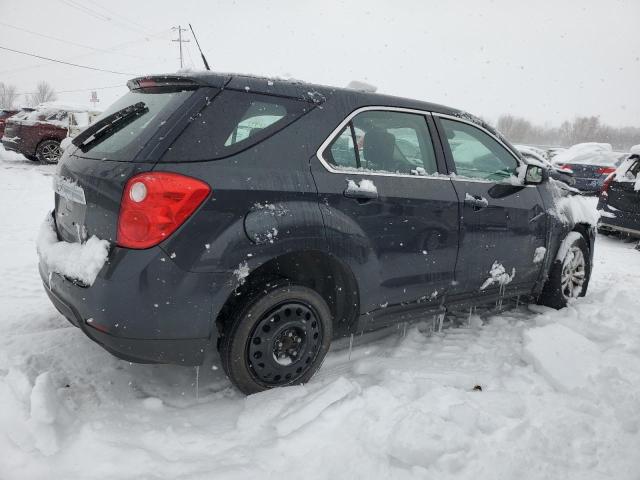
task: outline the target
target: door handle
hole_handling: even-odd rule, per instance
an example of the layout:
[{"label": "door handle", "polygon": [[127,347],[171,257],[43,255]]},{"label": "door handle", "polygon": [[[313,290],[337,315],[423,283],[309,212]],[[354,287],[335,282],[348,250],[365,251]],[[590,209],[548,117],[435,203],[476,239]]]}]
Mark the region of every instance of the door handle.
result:
[{"label": "door handle", "polygon": [[377,199],[378,195],[377,191],[361,190],[355,190],[347,188],[343,193],[345,197],[355,199],[362,203],[366,202],[373,199]]},{"label": "door handle", "polygon": [[472,207],[474,211],[479,211],[487,207],[488,207],[489,203],[486,198],[478,195],[472,195],[466,192],[464,203]]}]

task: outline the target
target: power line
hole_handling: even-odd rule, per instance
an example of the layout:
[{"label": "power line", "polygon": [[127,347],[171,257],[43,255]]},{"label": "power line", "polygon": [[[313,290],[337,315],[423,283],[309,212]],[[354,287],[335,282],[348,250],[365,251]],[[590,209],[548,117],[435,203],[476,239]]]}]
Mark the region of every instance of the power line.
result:
[{"label": "power line", "polygon": [[[149,36],[154,36],[149,34],[140,28],[128,25],[122,21],[104,14],[76,0],[59,0],[64,4],[80,11],[88,15],[103,21],[112,23],[116,27],[122,28],[139,33],[141,32]],[[103,10],[110,12],[103,7],[99,7]],[[135,23],[127,20],[131,24]],[[111,11],[110,15],[114,15]],[[121,15],[116,15],[122,17]]]},{"label": "power line", "polygon": [[0,45],[0,49],[12,52],[45,60],[53,62],[67,65],[96,71],[100,71],[108,73],[131,76],[137,74],[109,70],[88,66],[73,63],[42,56],[9,48],[1,46]]},{"label": "power line", "polygon": [[119,55],[140,59],[145,59],[145,57],[107,50],[85,45],[70,41],[48,35],[39,32],[33,31],[20,27],[13,25],[8,24],[4,22],[0,21],[0,25],[8,27],[31,34],[63,43],[103,53]]},{"label": "power line", "polygon": [[83,12],[86,14],[102,20],[111,20],[106,16],[94,11],[91,9],[81,4],[77,4],[69,0],[59,0],[63,3],[74,8]]},{"label": "power line", "polygon": [[[13,74],[17,72],[28,70],[41,67],[43,63],[38,64],[15,68],[8,69],[0,71],[0,74]],[[170,39],[160,37],[161,34],[171,33],[171,29],[164,29],[151,36],[156,38],[146,38],[150,35],[146,35],[141,39],[146,39],[150,41],[167,41]],[[114,50],[114,54],[116,50],[122,48],[128,45],[141,42],[139,37],[135,39],[131,40],[108,47],[107,50]],[[92,55],[91,52],[70,57],[68,60],[82,59]],[[164,57],[137,57],[144,60],[159,60],[164,62],[168,59]],[[128,55],[127,53],[122,55]]]},{"label": "power line", "polygon": [[[96,2],[92,0],[86,0],[94,6],[114,17],[119,18],[123,21],[132,25],[136,28],[140,29],[142,31],[146,32],[146,27],[138,23],[133,21],[126,17],[112,10],[110,10]],[[147,34],[150,36],[155,36],[152,34]]]}]

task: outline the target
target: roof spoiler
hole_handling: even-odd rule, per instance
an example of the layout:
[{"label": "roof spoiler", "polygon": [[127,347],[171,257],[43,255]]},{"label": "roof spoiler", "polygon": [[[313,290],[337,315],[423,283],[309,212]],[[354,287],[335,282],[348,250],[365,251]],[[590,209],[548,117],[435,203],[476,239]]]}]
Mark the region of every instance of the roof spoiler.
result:
[{"label": "roof spoiler", "polygon": [[150,76],[140,77],[127,81],[127,87],[131,90],[135,90],[145,88],[168,87],[189,88],[196,88],[205,84],[196,80],[195,78],[180,76],[169,76],[164,75],[160,76]]}]

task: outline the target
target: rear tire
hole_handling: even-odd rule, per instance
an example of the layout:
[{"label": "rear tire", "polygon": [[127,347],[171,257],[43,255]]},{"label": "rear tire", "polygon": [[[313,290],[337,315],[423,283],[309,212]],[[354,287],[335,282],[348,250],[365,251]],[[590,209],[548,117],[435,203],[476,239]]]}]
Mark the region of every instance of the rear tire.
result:
[{"label": "rear tire", "polygon": [[41,142],[38,146],[36,150],[36,156],[39,162],[44,165],[48,165],[57,164],[59,160],[62,155],[62,150],[60,147],[60,142],[53,140],[46,140]]},{"label": "rear tire", "polygon": [[233,384],[246,395],[276,387],[306,383],[320,367],[329,348],[332,336],[332,316],[327,303],[317,292],[309,288],[284,281],[280,281],[254,291],[237,311],[224,332],[220,344],[220,354],[223,367]]},{"label": "rear tire", "polygon": [[584,237],[580,236],[569,247],[563,259],[555,261],[537,303],[557,309],[560,309],[566,306],[569,300],[584,296],[586,293],[591,271],[591,264],[588,245]]}]

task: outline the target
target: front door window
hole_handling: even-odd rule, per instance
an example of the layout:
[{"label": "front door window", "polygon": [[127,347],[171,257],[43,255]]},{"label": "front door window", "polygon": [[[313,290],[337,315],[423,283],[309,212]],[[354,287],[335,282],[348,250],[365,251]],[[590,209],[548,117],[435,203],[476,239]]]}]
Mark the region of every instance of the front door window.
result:
[{"label": "front door window", "polygon": [[517,178],[517,168],[519,164],[515,157],[510,153],[492,137],[478,128],[466,123],[445,119],[440,119],[449,145],[458,176],[493,181],[501,181],[513,176]]}]

